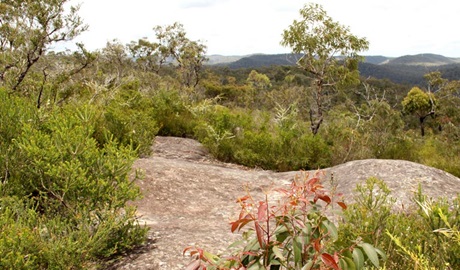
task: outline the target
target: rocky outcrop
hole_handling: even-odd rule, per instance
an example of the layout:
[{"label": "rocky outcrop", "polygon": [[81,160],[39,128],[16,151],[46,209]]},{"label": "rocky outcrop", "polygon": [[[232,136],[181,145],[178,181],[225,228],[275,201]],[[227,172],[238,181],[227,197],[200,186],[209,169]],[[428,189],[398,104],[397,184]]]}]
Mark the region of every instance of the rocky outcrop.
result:
[{"label": "rocky outcrop", "polygon": [[[183,269],[190,259],[182,254],[185,247],[197,245],[215,253],[221,252],[237,237],[231,234],[228,222],[238,214],[238,205],[234,203],[236,198],[244,195],[249,191],[260,198],[267,191],[273,188],[287,185],[300,172],[290,172],[278,173],[270,171],[251,169],[241,166],[219,162],[211,157],[202,145],[191,139],[167,137],[157,137],[153,149],[153,155],[136,161],[135,168],[142,170],[145,177],[137,182],[143,194],[143,198],[134,203],[137,207],[142,222],[151,227],[152,239],[156,240],[155,247],[144,252],[131,255],[113,267],[119,269]],[[368,177],[376,177],[386,182],[400,207],[406,207],[411,203],[410,199],[420,184],[427,195],[433,197],[447,196],[452,197],[460,192],[460,179],[443,171],[411,162],[399,160],[371,160],[354,161],[323,170],[326,187],[332,176],[337,185],[337,190],[345,194],[345,201],[353,201],[353,191],[357,183],[363,183]]]}]

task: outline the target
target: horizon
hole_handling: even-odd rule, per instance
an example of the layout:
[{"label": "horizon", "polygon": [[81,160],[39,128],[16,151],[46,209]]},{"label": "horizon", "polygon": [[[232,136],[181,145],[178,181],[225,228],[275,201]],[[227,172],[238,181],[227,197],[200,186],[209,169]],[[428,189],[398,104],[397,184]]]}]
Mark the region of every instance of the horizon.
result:
[{"label": "horizon", "polygon": [[[448,56],[440,54],[432,53],[417,53],[415,54],[408,54],[397,56],[376,55],[364,54],[359,54],[362,56],[366,57],[373,56],[378,57],[378,56],[382,57],[393,58],[397,58],[406,56],[433,55],[442,56],[448,58],[456,59],[460,59],[460,57],[456,57]],[[277,55],[294,54],[291,52],[287,52],[289,53],[253,53],[242,55],[233,55],[213,54],[206,54],[206,56],[215,56],[234,57],[242,57],[240,56],[246,57],[256,55]]]},{"label": "horizon", "polygon": [[[74,40],[84,43],[89,50],[101,49],[114,38],[125,44],[146,37],[150,40],[154,39],[153,27],[160,25],[170,25],[175,22],[182,23],[189,39],[202,41],[207,47],[207,55],[248,55],[257,52],[265,54],[279,54],[290,53],[290,48],[281,47],[282,32],[296,19],[300,19],[299,10],[309,1],[299,0],[250,0],[178,0],[159,2],[143,0],[92,0],[70,0],[70,4],[82,3],[79,13],[85,24],[89,24],[89,29]],[[332,19],[349,28],[354,35],[366,38],[370,43],[369,50],[360,52],[361,55],[380,55],[390,57],[397,57],[405,55],[415,55],[428,52],[454,58],[460,57],[460,36],[455,35],[454,27],[460,24],[460,2],[451,2],[447,0],[441,0],[435,3],[427,0],[412,1],[382,0],[371,1],[363,0],[350,0],[345,2],[341,0],[317,1]]]}]

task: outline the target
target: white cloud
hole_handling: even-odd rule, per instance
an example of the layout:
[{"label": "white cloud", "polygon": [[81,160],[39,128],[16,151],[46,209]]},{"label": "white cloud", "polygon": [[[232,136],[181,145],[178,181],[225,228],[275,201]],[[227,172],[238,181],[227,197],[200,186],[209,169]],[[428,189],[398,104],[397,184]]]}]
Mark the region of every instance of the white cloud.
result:
[{"label": "white cloud", "polygon": [[[299,18],[298,11],[307,2],[299,0],[174,0],[162,1],[140,0],[74,0],[83,1],[80,13],[86,23],[90,25],[90,30],[79,38],[91,49],[102,48],[108,40],[116,38],[126,43],[144,36],[153,38],[153,26],[171,24],[177,21],[182,23],[191,39],[205,41],[209,54],[239,54],[288,52],[288,48],[283,48],[279,45],[282,31],[290,25],[294,19]],[[435,2],[426,0],[413,1],[409,0],[327,0],[316,2],[321,3],[331,17],[342,24],[349,26],[352,33],[370,40],[370,50],[364,54],[376,54],[395,56],[428,52],[460,57],[459,43],[460,39],[455,30],[460,24],[460,2],[448,0],[439,0]]]}]

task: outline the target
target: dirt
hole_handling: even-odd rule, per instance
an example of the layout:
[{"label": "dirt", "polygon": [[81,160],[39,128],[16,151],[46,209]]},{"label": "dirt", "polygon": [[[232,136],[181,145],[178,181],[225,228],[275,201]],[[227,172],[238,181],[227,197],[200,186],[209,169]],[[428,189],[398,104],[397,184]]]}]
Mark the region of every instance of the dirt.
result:
[{"label": "dirt", "polygon": [[[239,208],[235,202],[236,198],[243,196],[249,191],[257,198],[262,198],[267,192],[275,187],[287,186],[299,172],[289,172],[279,173],[243,167],[238,165],[223,163],[213,159],[202,145],[191,139],[168,137],[157,137],[153,146],[153,154],[149,157],[136,160],[134,167],[143,171],[144,178],[137,182],[143,194],[143,198],[133,203],[137,206],[141,224],[151,227],[148,244],[112,266],[111,269],[145,269],[168,270],[183,269],[190,261],[190,256],[183,256],[183,250],[189,246],[198,246],[214,253],[223,253],[227,246],[239,236],[230,232],[229,222],[237,216]],[[372,160],[354,161],[323,170],[325,185],[329,183],[332,176],[337,186],[337,190],[345,194],[345,202],[353,201],[353,191],[357,183],[361,183],[371,176],[384,180],[392,191],[392,195],[396,198],[398,207],[404,208],[411,204],[410,199],[420,184],[428,196],[435,197],[446,196],[451,198],[460,192],[460,179],[443,171],[415,163],[401,160]]]}]

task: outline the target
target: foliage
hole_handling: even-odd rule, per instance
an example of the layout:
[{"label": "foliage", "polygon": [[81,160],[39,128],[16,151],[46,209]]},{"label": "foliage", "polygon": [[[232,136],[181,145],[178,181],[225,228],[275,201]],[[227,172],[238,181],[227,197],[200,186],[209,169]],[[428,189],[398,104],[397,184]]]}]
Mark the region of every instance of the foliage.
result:
[{"label": "foliage", "polygon": [[271,87],[270,79],[269,79],[267,75],[259,73],[255,70],[252,70],[248,76],[247,81],[248,83],[257,88],[259,88],[263,89]]},{"label": "foliage", "polygon": [[215,105],[207,108],[201,115],[197,115],[197,119],[201,119],[194,131],[196,136],[203,144],[207,146],[211,153],[220,159],[229,162],[234,162],[248,166],[281,171],[292,169],[316,169],[330,165],[328,147],[322,138],[313,136],[305,125],[297,122],[295,108],[288,109],[285,113],[280,107],[278,116],[273,119],[271,115],[258,111],[250,112],[246,110],[233,111],[219,105]]},{"label": "foliage", "polygon": [[[349,29],[332,20],[327,14],[320,4],[307,4],[300,10],[301,20],[295,20],[283,33],[283,39],[281,44],[292,48],[293,53],[302,55],[296,64],[314,78],[314,93],[315,107],[311,108],[310,118],[311,122],[311,131],[316,135],[323,120],[324,103],[323,98],[327,97],[327,92],[326,88],[337,87],[349,84],[356,84],[359,80],[358,64],[361,58],[357,53],[364,50],[368,49],[368,40],[355,36],[350,33]],[[338,55],[342,58],[339,62]]]},{"label": "foliage", "polygon": [[283,195],[278,203],[273,205],[267,194],[264,200],[258,202],[249,194],[237,200],[241,207],[239,218],[231,223],[232,232],[239,231],[245,228],[250,227],[242,234],[242,240],[230,245],[240,248],[229,257],[222,257],[211,254],[199,248],[189,247],[184,251],[189,251],[195,260],[191,262],[187,269],[364,269],[365,258],[377,269],[386,256],[382,251],[365,242],[358,240],[344,245],[338,248],[333,248],[332,244],[338,240],[338,229],[328,217],[327,212],[335,203],[343,209],[347,207],[335,194],[331,194],[324,189],[317,175],[310,179],[307,173],[305,176],[296,178],[288,189],[277,189]]},{"label": "foliage", "polygon": [[154,107],[153,100],[147,97],[139,91],[139,87],[137,81],[123,83],[114,98],[108,103],[105,109],[104,118],[101,124],[97,127],[99,131],[99,136],[104,136],[98,140],[103,142],[107,136],[107,132],[120,143],[124,145],[131,146],[136,149],[139,155],[146,156],[151,153],[151,148],[154,138],[158,131],[158,128],[154,119]]},{"label": "foliage", "polygon": [[93,138],[98,122],[97,109],[89,105],[68,105],[58,108],[37,111],[25,98],[9,97],[5,90],[1,90],[0,97],[3,105],[0,111],[0,150],[2,155],[0,173],[1,177],[0,192],[0,250],[5,254],[0,261],[1,268],[33,268],[37,269],[50,268],[85,268],[101,259],[110,257],[130,249],[144,240],[146,230],[137,223],[134,209],[126,207],[126,203],[137,198],[140,194],[130,177],[132,163],[137,155],[129,146],[121,146],[110,136],[102,146]]},{"label": "foliage", "polygon": [[160,90],[152,96],[153,106],[153,118],[159,128],[158,135],[165,136],[173,136],[182,137],[193,136],[193,129],[196,124],[196,121],[194,116],[187,107],[189,101],[184,98],[179,91],[172,90]]},{"label": "foliage", "polygon": [[31,70],[45,54],[49,49],[49,47],[58,43],[72,40],[87,28],[77,14],[79,6],[71,6],[68,12],[66,12],[66,5],[70,2],[67,0],[38,0],[14,1],[8,0],[0,2],[0,20],[2,23],[0,29],[0,84],[11,87],[13,91],[17,90]]},{"label": "foliage", "polygon": [[355,203],[351,204],[344,213],[344,219],[339,225],[339,239],[345,241],[349,239],[354,239],[358,234],[365,240],[386,251],[388,258],[385,264],[385,269],[457,269],[460,262],[458,255],[459,245],[455,235],[460,221],[459,208],[459,198],[447,199],[441,198],[436,201],[426,197],[420,189],[415,193],[413,199],[416,205],[396,205],[390,191],[384,182],[371,177],[364,185],[357,185]]},{"label": "foliage", "polygon": [[349,205],[344,214],[344,218],[340,225],[341,230],[340,239],[347,241],[354,239],[359,236],[365,241],[371,243],[384,249],[388,247],[381,246],[383,237],[388,224],[388,220],[391,214],[392,207],[394,206],[395,200],[390,197],[390,191],[384,182],[376,178],[368,178],[364,184],[357,184],[355,191],[357,195],[354,197],[355,203]]},{"label": "foliage", "polygon": [[152,71],[158,73],[164,64],[170,63],[172,59],[176,62],[172,63],[176,65],[180,74],[180,78],[183,84],[187,87],[196,87],[201,78],[200,73],[203,64],[207,58],[205,57],[206,49],[205,45],[198,41],[192,41],[187,38],[182,24],[176,22],[175,24],[164,26],[156,26],[154,29],[157,42],[149,42],[146,38],[140,39],[136,42],[134,41],[129,44],[128,47],[132,55],[136,60],[137,66],[146,71]]},{"label": "foliage", "polygon": [[417,87],[413,87],[409,92],[402,102],[403,110],[406,113],[411,114],[415,114],[419,118],[421,131],[421,135],[423,136],[425,135],[424,124],[425,120],[429,115],[434,116],[435,112],[436,102],[435,96],[430,93],[426,93]]}]

